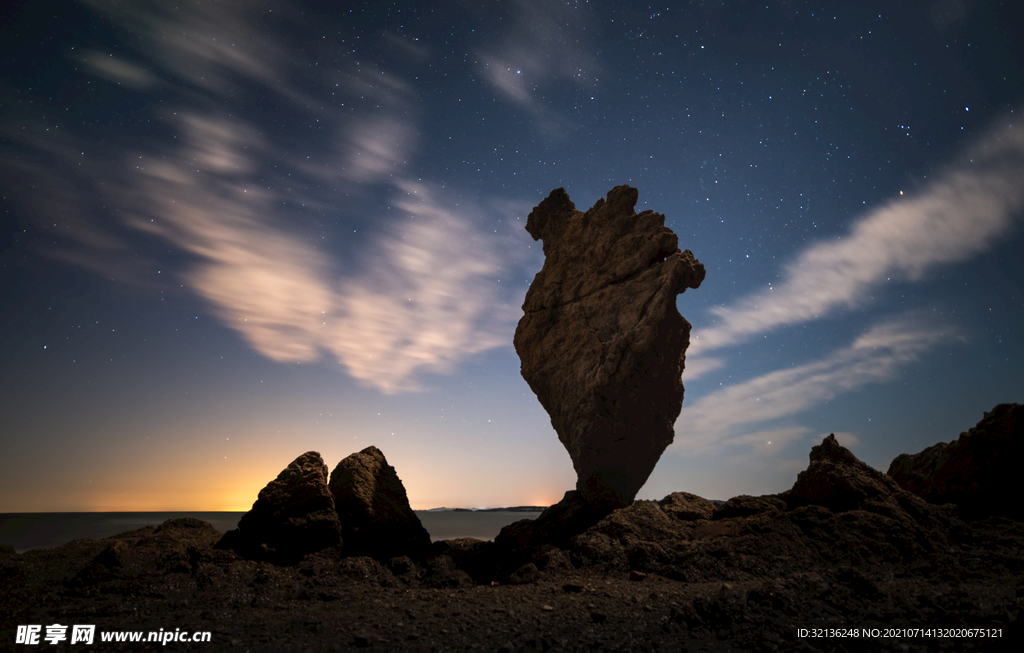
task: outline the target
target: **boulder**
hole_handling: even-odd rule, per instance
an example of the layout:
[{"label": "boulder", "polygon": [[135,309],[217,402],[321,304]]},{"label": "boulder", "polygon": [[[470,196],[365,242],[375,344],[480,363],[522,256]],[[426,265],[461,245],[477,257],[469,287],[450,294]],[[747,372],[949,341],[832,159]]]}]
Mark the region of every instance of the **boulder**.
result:
[{"label": "boulder", "polygon": [[502,528],[494,542],[507,556],[515,552],[523,552],[549,544],[564,544],[568,539],[594,525],[606,514],[595,510],[578,491],[566,491],[562,500],[546,509],[535,519],[519,520]]},{"label": "boulder", "polygon": [[706,272],[690,251],[679,251],[677,236],[664,225],[664,216],[649,210],[636,214],[637,190],[628,186],[617,186],[585,213],[578,211],[563,188],[556,189],[529,214],[526,229],[535,240],[543,240],[545,263],[528,290],[514,340],[523,376],[548,413],[559,438],[568,451],[577,474],[577,489],[591,506],[605,511],[629,505],[674,437],[673,426],[682,406],[684,354],[689,342],[690,325],[676,310],[676,295],[701,284]]},{"label": "boulder", "polygon": [[899,523],[902,530],[916,533],[925,530],[939,530],[948,532],[959,520],[954,513],[930,504],[902,487],[890,477],[857,459],[852,452],[838,444],[834,434],[830,434],[818,445],[811,448],[809,467],[800,473],[791,489],[779,496],[784,498],[790,508],[811,505],[821,506],[835,512],[864,511],[882,515]]},{"label": "boulder", "polygon": [[956,503],[965,518],[976,519],[996,515],[1024,521],[1024,504],[1012,498],[1022,496],[1024,489],[1016,468],[1024,453],[1024,404],[1000,404],[984,414],[983,419],[953,442],[941,442],[914,454],[900,454],[889,465],[888,473],[899,485],[933,503]]},{"label": "boulder", "polygon": [[216,547],[231,549],[248,558],[265,559],[284,564],[296,563],[302,556],[342,544],[341,529],[332,495],[327,486],[327,466],[318,452],[310,451],[298,457],[260,491],[252,509],[242,517],[236,529],[227,532]]},{"label": "boulder", "polygon": [[382,561],[398,556],[422,557],[430,547],[431,538],[410,506],[405,489],[394,468],[388,464],[382,452],[373,445],[342,460],[331,473],[329,486],[340,521],[347,554],[370,556]]},{"label": "boulder", "polygon": [[716,508],[711,502],[699,496],[684,492],[676,492],[667,496],[658,502],[664,513],[679,520],[690,521],[702,519],[711,519],[715,512]]},{"label": "boulder", "polygon": [[714,519],[724,519],[749,516],[786,509],[787,503],[782,499],[773,495],[758,496],[740,495],[728,500],[715,511]]},{"label": "boulder", "polygon": [[[830,541],[835,550],[818,549],[823,557],[841,561],[843,556],[852,556],[842,564],[855,564],[856,559],[927,560],[948,564],[951,541],[964,538],[965,528],[954,506],[935,506],[902,487],[889,476],[860,461],[853,453],[839,445],[834,435],[828,435],[820,445],[812,447],[808,468],[800,473],[791,489],[779,495],[789,506],[788,517],[806,533],[812,533],[817,546]],[[840,519],[827,516],[824,510]]]},{"label": "boulder", "polygon": [[866,500],[873,499],[885,501],[894,493],[902,491],[891,479],[857,459],[850,451],[839,444],[834,435],[830,434],[818,445],[813,447],[809,455],[810,463],[807,469],[799,473],[796,481],[788,495],[788,501],[791,506],[806,505],[818,505],[839,512],[862,508]]}]

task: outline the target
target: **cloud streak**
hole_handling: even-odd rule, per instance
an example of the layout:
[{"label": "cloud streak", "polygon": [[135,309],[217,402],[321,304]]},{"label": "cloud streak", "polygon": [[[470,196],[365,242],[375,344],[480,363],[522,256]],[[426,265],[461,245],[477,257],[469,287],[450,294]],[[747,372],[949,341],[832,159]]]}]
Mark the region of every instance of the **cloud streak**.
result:
[{"label": "cloud streak", "polygon": [[534,116],[543,128],[551,132],[563,127],[568,122],[537,98],[541,88],[549,84],[561,84],[570,83],[581,88],[589,88],[596,84],[599,68],[596,56],[587,45],[587,15],[577,7],[521,0],[513,3],[512,27],[495,43],[480,50],[478,68],[483,77],[507,100]]},{"label": "cloud streak", "polygon": [[[710,311],[717,320],[708,328],[694,328],[683,380],[691,381],[726,365],[725,357],[707,357],[707,352],[746,341],[757,335],[824,318],[840,310],[867,305],[875,288],[891,280],[920,280],[937,266],[965,261],[980,254],[1011,230],[1024,205],[1024,131],[1007,119],[969,147],[959,162],[917,193],[890,202],[858,220],[842,240],[813,244],[785,266],[782,283]],[[684,405],[677,427],[678,438],[673,450],[691,455],[728,450],[739,456],[766,456],[811,433],[809,429],[792,423],[795,416],[845,393],[893,379],[901,368],[917,360],[932,348],[964,336],[928,320],[922,312],[901,315],[872,327],[849,345],[813,362],[781,369],[714,391]]]},{"label": "cloud streak", "polygon": [[[465,213],[438,198],[439,189],[406,180],[400,184],[404,196],[395,204],[409,216],[399,228],[400,237],[383,238],[373,247],[374,257],[359,279],[344,284],[338,293],[337,328],[328,336],[327,347],[345,363],[351,375],[388,393],[419,389],[413,377],[418,371],[450,372],[457,361],[492,348],[508,345],[520,312],[521,296],[503,297],[498,287],[503,276],[507,282],[517,262],[499,251],[499,245],[506,239],[514,241],[513,249],[525,249],[526,239],[508,218],[499,237],[479,231]],[[469,209],[470,216],[486,210],[478,207]]]},{"label": "cloud streak", "polygon": [[[154,262],[140,257],[148,235],[172,246],[182,285],[209,305],[211,313],[261,355],[278,362],[337,361],[359,384],[388,393],[420,390],[423,374],[449,372],[469,356],[510,343],[525,288],[525,257],[538,254],[518,220],[529,208],[513,202],[468,202],[439,185],[412,181],[405,169],[418,139],[415,88],[368,60],[328,67],[311,65],[286,41],[297,32],[322,30],[286,7],[280,9],[289,30],[260,28],[261,15],[242,3],[204,5],[183,11],[89,0],[91,4],[140,35],[149,52],[139,65],[92,50],[78,56],[90,73],[132,89],[180,89],[178,97],[153,113],[171,139],[139,144],[81,167],[89,142],[56,141],[44,128],[7,130],[36,157],[4,157],[3,166],[30,182],[27,187],[81,187],[68,207],[34,198],[40,217],[61,213],[60,235],[69,246],[50,253],[114,279],[143,278]],[[310,130],[311,139],[296,144],[294,124],[284,134],[270,127],[237,88],[256,94],[260,105],[289,108],[288,116]],[[359,226],[360,236],[330,233],[359,243],[352,253],[340,257],[320,238],[334,221]]]},{"label": "cloud streak", "polygon": [[115,57],[113,53],[106,53],[93,49],[88,49],[80,56],[80,60],[95,74],[115,84],[122,84],[138,90],[145,90],[155,85],[157,81],[150,72],[143,67],[126,61],[119,57]]},{"label": "cloud streak", "polygon": [[785,425],[766,430],[755,426],[756,433],[751,433],[752,426],[790,417],[841,394],[853,391],[870,384],[884,382],[893,379],[902,367],[918,359],[931,348],[961,337],[948,327],[931,324],[920,314],[908,314],[874,326],[849,345],[817,361],[768,373],[703,396],[683,408],[677,426],[677,439],[672,449],[690,454],[704,453],[721,447],[760,444],[772,441],[778,446],[803,435],[807,429]]},{"label": "cloud streak", "polygon": [[[475,224],[487,209],[474,206],[459,208],[434,186],[400,180],[393,205],[406,216],[370,241],[356,274],[339,274],[336,263],[300,235],[277,226],[268,207],[275,205],[275,195],[245,180],[253,164],[246,152],[260,153],[266,147],[254,133],[233,122],[186,114],[180,117],[184,146],[178,156],[147,167],[133,193],[135,208],[134,228],[162,237],[200,260],[183,274],[188,286],[206,301],[225,325],[238,332],[259,353],[275,361],[309,362],[331,354],[359,383],[389,393],[421,389],[415,378],[425,372],[443,373],[468,356],[509,343],[518,313],[516,299],[501,295],[499,283],[516,265],[515,257],[502,256],[500,245],[505,238],[527,239],[506,220],[500,234],[485,234]],[[196,161],[204,163],[209,172],[195,171]]]},{"label": "cloud streak", "polygon": [[835,311],[864,304],[871,290],[890,279],[917,280],[938,265],[963,262],[985,250],[1009,230],[1024,204],[1024,128],[1003,124],[975,143],[961,160],[924,189],[904,199],[895,199],[856,222],[848,235],[837,242],[823,242],[808,248],[785,268],[782,285],[745,297],[732,305],[710,309],[718,319],[712,327],[696,330],[691,351],[694,355],[747,340],[750,336],[821,318]]}]

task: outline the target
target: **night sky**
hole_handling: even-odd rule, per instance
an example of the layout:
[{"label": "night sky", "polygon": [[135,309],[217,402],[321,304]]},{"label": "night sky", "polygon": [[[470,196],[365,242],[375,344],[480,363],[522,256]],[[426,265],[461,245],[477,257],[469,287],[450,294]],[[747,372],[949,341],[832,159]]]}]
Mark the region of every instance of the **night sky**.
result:
[{"label": "night sky", "polygon": [[373,443],[394,464],[415,508],[551,504],[576,482],[570,459],[520,372],[512,338],[527,287],[544,260],[540,247],[524,230],[527,213],[557,186],[583,211],[619,183],[639,188],[638,210],[654,209],[707,268],[706,282],[680,296],[677,306],[693,327],[676,436],[638,498],[684,491],[718,499],[790,488],[811,447],[831,431],[863,461],[884,470],[895,455],[956,438],[999,402],[1024,402],[1024,43],[1020,3],[958,0],[808,3],[787,1],[643,4],[632,2],[129,2],[8,1],[0,11],[0,177],[3,216],[0,234],[0,511],[248,510],[263,485],[307,449],[321,452],[329,466]]}]

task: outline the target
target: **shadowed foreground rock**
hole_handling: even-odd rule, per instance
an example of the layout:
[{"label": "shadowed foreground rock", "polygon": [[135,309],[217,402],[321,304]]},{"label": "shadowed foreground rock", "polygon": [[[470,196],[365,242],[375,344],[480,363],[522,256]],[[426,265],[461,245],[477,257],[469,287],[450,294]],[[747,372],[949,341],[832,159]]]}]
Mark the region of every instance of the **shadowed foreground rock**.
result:
[{"label": "shadowed foreground rock", "polygon": [[251,510],[242,516],[237,529],[227,532],[217,546],[233,550],[246,557],[286,563],[297,561],[303,555],[342,544],[341,529],[332,495],[327,485],[327,467],[319,453],[311,451],[300,456],[283,470],[278,477],[261,490]]},{"label": "shadowed foreground rock", "polygon": [[983,419],[953,442],[940,442],[915,454],[901,454],[892,461],[887,473],[901,486],[933,503],[956,503],[966,518],[972,519],[995,515],[1024,519],[1024,487],[1019,468],[1024,455],[1024,404],[1000,404],[984,414]]},{"label": "shadowed foreground rock", "polygon": [[[812,449],[810,462],[789,491],[776,495],[734,497],[720,507],[692,494],[675,493],[658,502],[640,501],[613,511],[577,534],[521,551],[513,566],[499,545],[467,538],[435,543],[426,558],[397,557],[383,562],[334,547],[306,555],[294,565],[281,566],[212,548],[218,534],[209,524],[193,519],[173,520],[102,540],[80,539],[60,547],[17,554],[0,549],[0,631],[13,643],[18,624],[95,624],[98,634],[113,631],[211,631],[209,643],[171,645],[176,650],[368,650],[699,651],[872,651],[923,653],[933,651],[1019,651],[1024,646],[1021,611],[1024,601],[1024,524],[997,516],[965,524],[954,507],[929,504],[860,461],[830,436]],[[570,492],[559,509],[566,524],[580,517],[578,497]],[[801,635],[801,629],[845,629],[845,637]]]},{"label": "shadowed foreground rock", "polygon": [[677,236],[664,225],[664,216],[650,211],[634,213],[639,191],[628,186],[617,186],[585,213],[578,211],[563,188],[556,189],[530,213],[526,228],[535,240],[543,240],[545,263],[528,290],[513,343],[522,362],[522,374],[548,413],[561,442],[567,448],[577,474],[577,489],[592,508],[608,510],[629,504],[646,481],[665,448],[674,440],[673,425],[682,407],[684,354],[689,342],[690,325],[676,309],[676,295],[701,284],[706,272],[690,251],[679,251]]},{"label": "shadowed foreground rock", "polygon": [[404,555],[416,557],[424,554],[431,544],[431,538],[410,506],[405,489],[394,468],[388,464],[382,452],[373,445],[342,460],[331,473],[329,486],[340,521],[347,554],[371,556],[379,560]]}]

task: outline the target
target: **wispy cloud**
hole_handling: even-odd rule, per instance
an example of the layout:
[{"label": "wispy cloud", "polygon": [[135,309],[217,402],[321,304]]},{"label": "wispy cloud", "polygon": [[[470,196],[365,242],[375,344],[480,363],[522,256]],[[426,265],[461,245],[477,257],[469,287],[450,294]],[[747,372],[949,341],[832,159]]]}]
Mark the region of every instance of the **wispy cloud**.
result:
[{"label": "wispy cloud", "polygon": [[353,182],[366,182],[393,177],[395,172],[399,172],[412,151],[415,140],[415,130],[407,120],[400,119],[393,115],[383,115],[375,117],[358,120],[347,130],[348,147],[344,165],[345,175]]},{"label": "wispy cloud", "polygon": [[902,367],[916,360],[933,347],[960,337],[952,328],[931,324],[922,314],[912,313],[877,325],[855,339],[853,343],[817,361],[768,373],[705,395],[684,406],[676,426],[676,441],[673,447],[677,452],[703,453],[716,448],[772,442],[779,446],[803,434],[805,429],[788,425],[764,428],[766,423],[792,417],[820,403],[872,383],[884,382],[893,379]]},{"label": "wispy cloud", "polygon": [[[239,77],[254,81],[299,100],[311,100],[309,96],[298,92],[296,85],[288,82],[288,72],[300,69],[290,47],[258,28],[268,17],[262,8],[240,2],[197,3],[184,8],[158,3],[138,3],[124,4],[111,0],[80,0],[133,32],[149,48],[153,60],[165,74],[188,82],[190,87],[217,94],[232,87]],[[272,20],[279,25],[297,22],[299,18],[287,4],[274,7]]]},{"label": "wispy cloud", "polygon": [[[251,102],[288,111],[290,122],[316,129],[330,148],[291,164],[303,173],[331,182],[349,182],[350,191],[370,182],[391,182],[414,152],[418,138],[415,90],[405,81],[366,58],[356,63],[335,61],[329,66],[308,58],[308,46],[324,28],[287,3],[275,6],[270,14],[245,2],[205,3],[178,10],[155,3],[123,5],[106,0],[82,0],[142,36],[155,68],[181,83],[183,100],[194,106],[230,103],[238,87],[259,89]],[[155,77],[142,66],[104,57],[103,53],[88,51],[84,56],[92,72],[116,81],[132,82],[137,89]]]},{"label": "wispy cloud", "polygon": [[965,261],[981,253],[1009,230],[1024,204],[1024,128],[1004,122],[969,148],[963,158],[923,189],[894,200],[856,221],[847,236],[838,241],[822,242],[810,247],[785,267],[782,283],[739,300],[732,305],[711,309],[718,322],[709,327],[696,327],[689,354],[696,356],[782,327],[823,318],[837,310],[865,304],[874,288],[891,280],[917,280],[938,265]]},{"label": "wispy cloud", "polygon": [[[694,328],[683,380],[690,381],[727,365],[730,357],[724,348],[784,327],[822,319],[844,309],[866,306],[881,283],[920,279],[937,266],[965,261],[980,254],[1011,230],[1024,205],[1024,131],[1006,119],[967,149],[961,160],[924,188],[893,200],[856,221],[845,238],[811,245],[785,266],[782,283],[710,311],[716,319],[710,326]],[[963,337],[949,327],[938,326],[918,310],[884,321],[866,331],[849,345],[815,361],[778,370],[716,390],[685,404],[676,426],[677,438],[672,451],[693,455],[725,451],[736,460],[782,452],[784,445],[806,437],[811,430],[799,425],[799,413],[869,384],[886,382],[937,345]],[[853,434],[841,434],[850,443],[858,442]]]},{"label": "wispy cloud", "polygon": [[[476,353],[509,343],[518,313],[518,299],[502,294],[501,277],[510,282],[518,257],[503,256],[501,244],[506,237],[522,240],[515,249],[525,249],[527,237],[512,227],[510,216],[487,215],[487,207],[458,206],[438,187],[399,179],[393,205],[406,216],[370,240],[365,260],[346,263],[357,271],[349,275],[336,271],[340,266],[301,236],[273,221],[274,195],[247,181],[244,173],[253,165],[245,151],[261,152],[266,144],[235,121],[227,123],[187,114],[179,118],[185,136],[181,153],[145,168],[133,191],[135,215],[133,227],[161,236],[200,260],[183,274],[188,286],[209,303],[213,312],[261,354],[276,361],[312,361],[331,354],[359,382],[387,393],[420,389],[416,377],[423,372],[449,372],[456,363]],[[477,226],[483,216],[502,226],[499,233],[486,233]],[[196,160],[217,174],[195,171]]]},{"label": "wispy cloud", "polygon": [[122,84],[140,90],[145,90],[156,84],[157,80],[145,67],[130,62],[121,57],[109,52],[104,52],[94,49],[88,49],[80,54],[80,60],[95,74],[113,83]]},{"label": "wispy cloud", "polygon": [[[446,373],[471,355],[510,343],[525,288],[524,257],[538,254],[518,220],[530,207],[504,200],[467,201],[448,188],[411,179],[407,170],[418,136],[415,88],[370,60],[328,67],[301,60],[285,40],[291,33],[322,29],[283,6],[271,29],[246,3],[216,3],[171,11],[159,5],[126,5],[90,0],[91,4],[140,35],[139,64],[94,50],[78,56],[88,72],[140,91],[167,79],[164,90],[179,93],[152,113],[168,138],[134,143],[130,150],[88,157],[89,166],[79,166],[91,144],[56,138],[30,121],[6,132],[34,156],[4,157],[3,165],[38,188],[71,186],[81,190],[68,205],[39,204],[38,215],[60,215],[60,232],[68,246],[54,252],[64,261],[98,271],[111,280],[138,278],[141,244],[154,237],[171,246],[173,263],[164,267],[162,279],[175,269],[183,287],[202,299],[216,317],[263,357],[282,362],[334,360],[360,384],[388,393],[417,390],[425,373]],[[285,115],[312,131],[310,140],[296,145],[294,125],[285,135],[268,126],[244,99],[236,101],[235,89],[256,89],[260,102],[288,109]],[[322,245],[323,223],[336,220],[359,225],[359,248],[344,258]],[[386,206],[365,200],[355,208],[337,204],[338,198],[369,195],[386,198]],[[280,31],[280,19],[296,29]],[[327,194],[310,190],[319,186],[333,189]]]},{"label": "wispy cloud", "polygon": [[485,233],[474,226],[474,218],[487,209],[480,207],[459,208],[440,198],[441,190],[408,181],[400,183],[404,196],[395,203],[409,215],[396,231],[401,236],[383,237],[373,248],[373,259],[358,279],[348,280],[339,288],[335,326],[328,336],[327,346],[345,363],[351,375],[388,392],[418,389],[413,375],[419,371],[450,372],[456,362],[479,352],[509,344],[520,312],[521,295],[505,296],[500,286],[503,278],[507,286],[512,286],[518,257],[504,254],[503,240],[519,241],[510,249],[524,251],[528,242],[507,214],[499,234]]},{"label": "wispy cloud", "polygon": [[478,64],[480,72],[504,98],[533,115],[544,129],[551,131],[567,124],[567,120],[548,107],[539,99],[546,85],[571,83],[582,88],[589,88],[596,84],[599,73],[599,67],[596,55],[589,46],[586,32],[588,21],[586,10],[578,6],[519,0],[513,4],[514,10],[510,29],[494,43],[480,50]]}]

